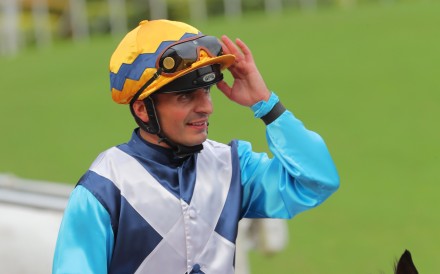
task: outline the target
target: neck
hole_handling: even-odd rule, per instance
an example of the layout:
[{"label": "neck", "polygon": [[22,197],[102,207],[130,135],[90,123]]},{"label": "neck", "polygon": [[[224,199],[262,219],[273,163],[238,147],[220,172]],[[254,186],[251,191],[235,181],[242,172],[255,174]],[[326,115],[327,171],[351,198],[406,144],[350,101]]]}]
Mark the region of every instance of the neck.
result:
[{"label": "neck", "polygon": [[165,136],[161,134],[156,134],[158,135],[148,133],[141,128],[140,129],[140,136],[146,141],[153,144],[166,148],[172,149],[174,153],[177,158],[183,158],[189,156],[190,156],[199,152],[203,149],[203,145],[201,144],[193,146],[187,146],[180,144],[174,142]]},{"label": "neck", "polygon": [[148,133],[141,128],[140,127],[139,131],[141,138],[150,143],[163,147],[167,148],[171,148],[170,145],[165,142],[162,141],[162,137],[161,139],[158,135]]}]

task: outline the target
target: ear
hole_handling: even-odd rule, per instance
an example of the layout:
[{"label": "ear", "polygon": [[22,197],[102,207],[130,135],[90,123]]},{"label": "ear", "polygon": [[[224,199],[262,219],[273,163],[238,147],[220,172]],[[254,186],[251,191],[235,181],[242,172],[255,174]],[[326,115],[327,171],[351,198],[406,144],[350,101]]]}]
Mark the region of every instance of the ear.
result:
[{"label": "ear", "polygon": [[133,110],[137,117],[146,123],[149,121],[148,113],[145,106],[144,102],[140,100],[138,100],[133,103]]},{"label": "ear", "polygon": [[395,267],[395,274],[418,274],[418,272],[412,260],[411,253],[407,250],[406,249],[397,263]]}]

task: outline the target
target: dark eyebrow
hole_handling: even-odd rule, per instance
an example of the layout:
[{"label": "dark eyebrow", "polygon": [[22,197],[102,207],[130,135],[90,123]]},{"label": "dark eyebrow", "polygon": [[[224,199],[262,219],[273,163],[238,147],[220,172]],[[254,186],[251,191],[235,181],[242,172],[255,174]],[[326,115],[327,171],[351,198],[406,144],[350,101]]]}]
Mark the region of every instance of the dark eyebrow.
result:
[{"label": "dark eyebrow", "polygon": [[208,87],[198,88],[190,90],[182,91],[178,92],[174,92],[172,93],[176,95],[176,96],[184,94],[189,94],[194,92],[200,89],[206,90],[210,90],[210,86]]},{"label": "dark eyebrow", "polygon": [[185,95],[186,94],[190,94],[196,91],[197,90],[189,90],[187,91],[173,92],[172,94],[175,96]]}]

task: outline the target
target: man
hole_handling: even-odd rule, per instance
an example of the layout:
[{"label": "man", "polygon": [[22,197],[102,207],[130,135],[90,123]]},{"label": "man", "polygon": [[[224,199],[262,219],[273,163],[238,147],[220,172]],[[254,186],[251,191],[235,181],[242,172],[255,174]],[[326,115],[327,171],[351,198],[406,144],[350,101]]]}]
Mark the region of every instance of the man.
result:
[{"label": "man", "polygon": [[[113,101],[128,105],[139,127],[135,129],[129,142],[109,149],[98,157],[78,183],[69,200],[60,229],[53,265],[53,273],[202,273],[217,274],[234,273],[235,242],[240,218],[291,218],[300,212],[319,205],[338,188],[339,178],[326,146],[319,135],[304,128],[303,124],[284,108],[275,94],[269,91],[254,62],[251,52],[243,42],[237,39],[235,45],[226,35],[221,38],[223,45],[213,36],[204,36],[198,29],[183,23],[165,20],[143,21],[123,38],[110,59],[110,76]],[[209,117],[213,110],[209,88],[215,84],[232,101],[252,109],[256,118],[261,118],[267,125],[267,141],[274,156],[271,160],[266,154],[253,152],[249,142],[235,140],[227,145],[207,139]],[[223,69],[229,69],[234,79],[232,86],[223,81]]]}]

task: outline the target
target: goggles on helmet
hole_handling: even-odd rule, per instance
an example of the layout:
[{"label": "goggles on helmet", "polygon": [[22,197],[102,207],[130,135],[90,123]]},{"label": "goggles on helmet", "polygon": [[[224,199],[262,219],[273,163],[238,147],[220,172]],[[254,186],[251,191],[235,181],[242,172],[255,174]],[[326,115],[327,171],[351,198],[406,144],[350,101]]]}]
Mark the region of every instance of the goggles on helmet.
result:
[{"label": "goggles on helmet", "polygon": [[217,38],[213,36],[195,36],[170,45],[163,52],[156,65],[157,68],[162,70],[161,75],[171,75],[188,68],[199,59],[200,50],[203,49],[206,53],[212,57],[215,57],[223,55],[222,47]]}]

